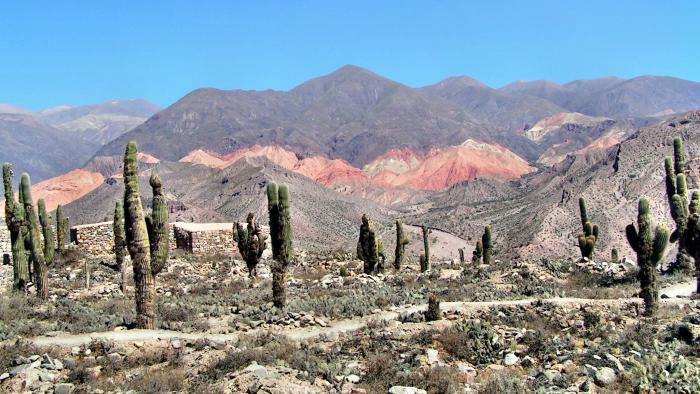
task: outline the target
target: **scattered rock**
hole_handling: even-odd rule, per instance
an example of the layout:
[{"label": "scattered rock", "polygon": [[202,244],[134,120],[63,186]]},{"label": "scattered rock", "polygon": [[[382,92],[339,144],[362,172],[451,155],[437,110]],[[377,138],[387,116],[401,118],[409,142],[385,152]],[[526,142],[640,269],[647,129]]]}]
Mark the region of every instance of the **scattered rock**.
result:
[{"label": "scattered rock", "polygon": [[389,390],[389,394],[426,394],[428,393],[424,390],[413,387],[401,386],[392,386]]},{"label": "scattered rock", "polygon": [[511,352],[512,353],[507,353],[504,359],[504,364],[507,366],[513,366],[517,364],[520,360],[520,358],[513,353]]},{"label": "scattered rock", "polygon": [[72,394],[74,390],[74,385],[71,383],[59,383],[54,386],[54,394]]},{"label": "scattered rock", "polygon": [[611,385],[617,381],[617,377],[615,371],[611,368],[607,367],[603,367],[598,370],[595,374],[595,382],[603,387]]}]

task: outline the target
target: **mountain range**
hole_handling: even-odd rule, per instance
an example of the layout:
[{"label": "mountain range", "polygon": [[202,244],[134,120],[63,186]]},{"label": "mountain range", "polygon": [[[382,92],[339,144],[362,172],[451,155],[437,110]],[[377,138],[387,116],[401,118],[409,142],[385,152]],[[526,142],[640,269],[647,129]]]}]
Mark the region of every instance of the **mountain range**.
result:
[{"label": "mountain range", "polygon": [[[60,176],[35,184],[35,198],[45,197],[50,209],[64,203],[75,224],[107,219],[121,184],[121,164],[124,146],[129,139],[138,141],[143,181],[152,170],[160,173],[169,189],[167,194],[172,217],[187,221],[216,221],[241,219],[249,210],[264,218],[262,191],[267,181],[290,182],[297,202],[294,220],[306,242],[323,246],[324,236],[341,246],[350,246],[361,212],[368,212],[385,232],[391,232],[391,221],[398,216],[409,222],[442,228],[466,238],[477,237],[486,222],[494,224],[497,241],[513,255],[528,257],[543,249],[553,255],[572,246],[576,229],[575,195],[585,195],[592,209],[613,209],[595,218],[604,227],[619,230],[644,188],[636,187],[633,179],[653,191],[659,185],[659,158],[667,152],[675,132],[689,138],[688,149],[696,151],[694,140],[700,124],[697,112],[682,113],[700,106],[700,84],[667,77],[607,78],[558,84],[546,81],[516,82],[496,90],[468,77],[451,77],[431,86],[412,88],[355,66],[346,66],[328,75],[313,79],[287,91],[257,91],[197,89],[161,111],[145,102],[109,103],[83,108],[58,108],[32,113],[8,105],[0,106],[0,119],[22,119],[35,134],[34,140],[48,140],[47,145],[65,147],[57,151],[76,159],[58,170],[49,163],[43,175],[54,169]],[[602,250],[626,247],[607,235],[601,239]],[[107,128],[86,128],[95,118],[115,120]],[[652,194],[657,215],[664,216],[662,195]],[[47,160],[35,146],[23,157]],[[120,122],[124,117],[143,120],[132,128]],[[27,166],[16,155],[12,160],[19,169]]]}]

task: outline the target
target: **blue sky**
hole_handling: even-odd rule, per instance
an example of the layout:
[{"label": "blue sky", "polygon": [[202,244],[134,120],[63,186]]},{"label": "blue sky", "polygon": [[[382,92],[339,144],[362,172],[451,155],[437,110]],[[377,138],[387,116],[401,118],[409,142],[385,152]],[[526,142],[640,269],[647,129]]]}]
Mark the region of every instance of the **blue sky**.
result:
[{"label": "blue sky", "polygon": [[32,1],[6,0],[0,10],[0,103],[10,103],[32,110],[63,104],[78,105],[120,98],[143,98],[166,107],[193,89],[206,86],[227,89],[288,89],[310,78],[331,72],[345,64],[355,64],[410,86],[423,86],[453,75],[469,75],[497,88],[515,80],[547,79],[559,82],[613,75],[628,77],[648,74],[665,75],[700,81],[700,1],[624,1],[354,1],[106,1]]}]

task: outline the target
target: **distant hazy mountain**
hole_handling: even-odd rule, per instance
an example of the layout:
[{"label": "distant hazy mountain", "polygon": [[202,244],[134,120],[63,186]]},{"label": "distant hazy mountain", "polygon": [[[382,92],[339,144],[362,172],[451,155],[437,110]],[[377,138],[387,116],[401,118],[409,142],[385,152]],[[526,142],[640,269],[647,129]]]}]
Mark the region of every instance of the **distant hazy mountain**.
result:
[{"label": "distant hazy mountain", "polygon": [[6,113],[0,115],[0,161],[13,163],[14,172],[18,176],[23,172],[28,172],[34,182],[64,173],[82,165],[94,152],[98,148],[99,144],[79,140],[74,136],[41,122],[34,115],[21,113]]},{"label": "distant hazy mountain", "polygon": [[37,115],[44,122],[60,129],[78,133],[80,138],[90,141],[105,144],[137,126],[158,111],[160,107],[144,100],[117,100],[99,104],[80,106],[60,106],[40,111]]},{"label": "distant hazy mountain", "polygon": [[592,116],[604,116],[618,119],[677,114],[700,108],[700,83],[671,77],[651,76],[643,76],[627,80],[614,77],[585,81],[575,81],[562,85],[547,81],[516,82],[500,89],[500,91],[513,96],[526,97],[536,97],[548,100],[572,112],[577,112]]},{"label": "distant hazy mountain", "polygon": [[143,100],[125,100],[93,105],[72,107],[62,106],[33,113],[10,104],[0,104],[0,161],[12,163],[17,175],[23,172],[29,172],[34,182],[65,173],[84,164],[96,151],[99,147],[140,124],[160,108]]}]

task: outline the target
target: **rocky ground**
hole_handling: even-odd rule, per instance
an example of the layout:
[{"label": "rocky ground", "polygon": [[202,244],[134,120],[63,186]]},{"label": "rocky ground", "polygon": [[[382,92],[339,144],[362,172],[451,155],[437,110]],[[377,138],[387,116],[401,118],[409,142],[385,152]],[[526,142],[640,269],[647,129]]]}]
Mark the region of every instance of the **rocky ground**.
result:
[{"label": "rocky ground", "polygon": [[[700,306],[689,296],[693,288],[692,277],[662,277],[662,304],[659,316],[653,320],[641,318],[634,264],[566,260],[521,262],[498,261],[489,266],[439,259],[428,272],[421,274],[412,262],[398,271],[388,267],[383,275],[362,275],[360,262],[339,251],[336,255],[302,254],[291,271],[287,309],[278,310],[271,306],[271,276],[267,262],[261,263],[258,279],[249,280],[243,262],[219,255],[200,259],[183,253],[171,257],[166,271],[157,276],[159,330],[133,330],[133,286],[124,296],[118,289],[118,274],[97,261],[69,255],[50,269],[51,298],[47,303],[8,290],[10,270],[2,266],[3,284],[0,307],[0,392],[77,393],[159,393],[163,392],[250,393],[308,393],[615,392],[625,391],[692,392],[700,391]],[[430,292],[441,299],[442,320],[426,322],[424,313]],[[90,289],[85,288],[86,269],[90,271]]]}]

